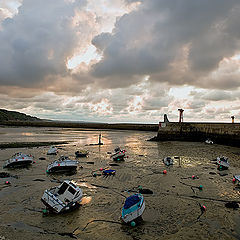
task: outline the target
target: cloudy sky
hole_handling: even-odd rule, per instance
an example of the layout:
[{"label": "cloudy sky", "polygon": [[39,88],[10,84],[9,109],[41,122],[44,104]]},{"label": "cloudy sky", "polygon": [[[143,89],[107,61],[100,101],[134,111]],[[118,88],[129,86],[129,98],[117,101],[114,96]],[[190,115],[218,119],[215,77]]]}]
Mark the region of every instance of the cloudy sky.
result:
[{"label": "cloudy sky", "polygon": [[203,0],[199,1],[185,0],[0,0],[0,108],[17,111],[43,118],[63,120],[102,122],[123,122],[156,123],[163,120],[163,114],[167,113],[170,121],[178,121],[178,108],[184,108],[184,121],[231,122],[231,116],[235,115],[235,121],[240,123],[240,0]]}]

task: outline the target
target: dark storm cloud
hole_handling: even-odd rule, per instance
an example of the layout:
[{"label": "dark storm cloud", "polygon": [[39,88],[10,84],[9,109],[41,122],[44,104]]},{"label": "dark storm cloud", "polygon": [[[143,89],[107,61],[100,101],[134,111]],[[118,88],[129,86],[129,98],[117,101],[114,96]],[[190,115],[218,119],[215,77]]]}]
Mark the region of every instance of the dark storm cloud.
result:
[{"label": "dark storm cloud", "polygon": [[[124,86],[132,84],[132,77],[149,75],[151,81],[163,82],[167,82],[171,84],[187,84],[209,88],[226,88],[234,86],[236,87],[240,86],[240,82],[228,77],[217,79],[213,79],[212,85],[210,73],[218,68],[220,62],[225,58],[231,57],[235,54],[239,53],[240,47],[240,43],[239,39],[240,33],[240,2],[237,0],[203,0],[199,1],[185,0],[177,0],[173,1],[165,0],[142,0],[138,9],[122,16],[116,23],[112,34],[107,33],[103,33],[95,37],[92,42],[103,55],[102,60],[94,65],[92,69],[92,75],[99,78],[105,84],[106,78],[108,83],[109,87],[115,87],[117,80],[117,86]],[[128,0],[127,3],[138,2]]]},{"label": "dark storm cloud", "polygon": [[5,85],[14,85],[26,87],[37,84],[50,76],[69,74],[66,65],[67,58],[72,55],[78,40],[75,29],[72,26],[72,19],[75,14],[76,8],[81,8],[86,1],[82,0],[73,2],[61,0],[24,0],[18,10],[18,14],[11,18],[5,19],[2,23],[2,30],[0,30],[0,84]]}]

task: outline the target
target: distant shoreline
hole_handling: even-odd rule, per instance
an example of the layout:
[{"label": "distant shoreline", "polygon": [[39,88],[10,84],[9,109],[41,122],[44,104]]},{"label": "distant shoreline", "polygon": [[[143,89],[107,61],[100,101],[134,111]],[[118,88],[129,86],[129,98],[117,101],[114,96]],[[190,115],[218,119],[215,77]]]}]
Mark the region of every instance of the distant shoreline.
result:
[{"label": "distant shoreline", "polygon": [[4,121],[2,122],[1,122],[0,126],[10,126],[23,127],[21,126],[30,127],[51,127],[72,128],[83,128],[102,129],[106,129],[127,130],[133,130],[146,131],[157,132],[159,127],[158,128],[158,124],[145,124],[125,123],[113,123],[115,124],[109,123],[86,123],[66,122],[46,121]]}]

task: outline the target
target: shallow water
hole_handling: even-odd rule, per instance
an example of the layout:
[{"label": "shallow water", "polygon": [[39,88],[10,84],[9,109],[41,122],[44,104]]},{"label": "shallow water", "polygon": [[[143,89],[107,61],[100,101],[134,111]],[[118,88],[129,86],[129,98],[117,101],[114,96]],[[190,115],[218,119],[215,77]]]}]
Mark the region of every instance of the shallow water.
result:
[{"label": "shallow water", "polygon": [[[150,132],[101,130],[103,146],[91,145],[97,143],[100,131],[92,130],[49,128],[32,128],[0,128],[0,142],[9,142],[68,141],[69,144],[60,145],[58,156],[50,156],[46,155],[48,147],[5,149],[0,150],[0,165],[2,166],[5,160],[18,151],[34,155],[36,163],[27,168],[7,170],[2,170],[19,177],[0,178],[0,212],[1,216],[0,231],[0,238],[11,239],[71,239],[66,233],[74,232],[77,239],[234,239],[239,239],[239,210],[226,209],[222,200],[240,200],[240,190],[232,182],[232,175],[240,173],[239,148],[220,145],[208,145],[197,142],[155,142],[145,141],[156,135]],[[51,214],[46,216],[42,214],[44,206],[40,200],[44,190],[56,185],[56,180],[72,179],[77,182],[82,189],[84,194],[82,205],[74,211],[58,215]],[[121,194],[128,196],[139,186],[153,190],[154,195],[144,195],[146,207],[143,217],[143,222],[135,227],[120,224],[121,209],[125,199]],[[61,155],[65,155],[75,159],[75,150],[84,149],[89,151],[89,158],[79,158],[80,163],[77,173],[71,176],[61,175],[46,175],[46,166]],[[128,157],[124,162],[118,162],[118,166],[108,166],[113,162],[110,158],[110,154],[117,145],[126,149]],[[229,156],[230,161],[230,169],[224,172],[226,176],[220,176],[216,166],[212,160],[221,155]],[[98,176],[93,178],[92,173],[101,173],[98,169],[107,167],[116,170],[116,175],[108,177]],[[179,156],[180,160],[174,158],[174,165],[169,167],[164,166],[162,159],[167,156]],[[201,215],[199,204],[207,206],[207,211]],[[94,220],[104,220],[92,222],[83,230],[86,224]],[[191,179],[192,175],[198,176],[195,180]],[[11,185],[6,185],[4,181],[10,181]],[[197,188],[201,183],[203,190]],[[47,160],[38,160],[44,156]],[[168,174],[162,173],[165,168]]]}]

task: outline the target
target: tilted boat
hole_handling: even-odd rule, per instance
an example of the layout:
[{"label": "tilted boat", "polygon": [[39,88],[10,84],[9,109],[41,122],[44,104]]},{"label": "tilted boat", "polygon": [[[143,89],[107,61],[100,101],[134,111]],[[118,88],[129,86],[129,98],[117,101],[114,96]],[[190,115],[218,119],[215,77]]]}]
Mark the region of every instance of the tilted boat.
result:
[{"label": "tilted boat", "polygon": [[33,160],[33,156],[31,155],[24,154],[20,152],[17,152],[19,153],[15,153],[10,159],[8,159],[3,167],[6,168],[17,167],[21,167],[26,166],[32,164]]},{"label": "tilted boat", "polygon": [[124,205],[122,209],[122,213],[121,218],[125,223],[129,223],[141,217],[144,211],[145,207],[145,203],[144,199],[142,195],[138,193],[130,196],[126,199]]},{"label": "tilted boat", "polygon": [[48,155],[56,155],[58,151],[58,150],[55,146],[51,146],[48,151],[47,154]]},{"label": "tilted boat", "polygon": [[217,157],[217,163],[220,169],[221,167],[224,171],[224,169],[228,169],[229,167],[229,165],[228,158],[224,156],[221,156]]},{"label": "tilted boat", "polygon": [[166,166],[173,165],[173,159],[170,157],[165,157],[163,160],[163,161]]},{"label": "tilted boat", "polygon": [[126,150],[121,150],[120,147],[118,147],[114,149],[115,153],[111,155],[111,158],[115,161],[123,161],[125,157],[125,154]]},{"label": "tilted boat", "polygon": [[209,139],[208,139],[204,142],[207,144],[213,144],[213,141]]},{"label": "tilted boat", "polygon": [[236,183],[240,184],[240,175],[235,175],[233,176],[234,178]]},{"label": "tilted boat", "polygon": [[60,172],[76,171],[78,165],[78,161],[69,159],[67,156],[61,156],[59,159],[49,164],[47,168],[47,173]]},{"label": "tilted boat", "polygon": [[88,151],[86,150],[79,150],[75,152],[76,157],[87,157],[88,153]]},{"label": "tilted boat", "polygon": [[73,208],[78,206],[82,198],[83,194],[82,195],[82,190],[71,181],[69,180],[65,180],[61,185],[45,190],[41,200],[46,207],[51,211],[57,213],[72,209]]}]

